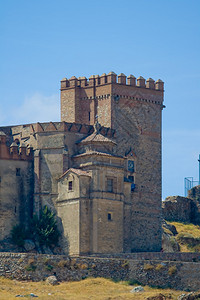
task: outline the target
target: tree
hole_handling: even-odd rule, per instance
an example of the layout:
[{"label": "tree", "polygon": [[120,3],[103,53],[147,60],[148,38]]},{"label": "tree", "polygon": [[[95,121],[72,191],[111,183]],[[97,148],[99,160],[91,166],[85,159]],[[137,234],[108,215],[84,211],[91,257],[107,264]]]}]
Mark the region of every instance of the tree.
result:
[{"label": "tree", "polygon": [[38,219],[38,216],[34,215],[31,224],[31,231],[33,238],[36,242],[38,242],[41,247],[44,246],[50,247],[57,244],[60,234],[57,227],[57,223],[55,218],[55,214],[46,206],[44,206],[40,213],[40,217]]}]

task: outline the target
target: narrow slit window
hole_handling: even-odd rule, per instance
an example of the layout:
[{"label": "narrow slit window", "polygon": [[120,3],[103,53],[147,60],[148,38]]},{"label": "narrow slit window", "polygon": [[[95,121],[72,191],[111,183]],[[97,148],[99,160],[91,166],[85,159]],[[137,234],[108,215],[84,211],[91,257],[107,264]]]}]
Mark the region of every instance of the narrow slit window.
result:
[{"label": "narrow slit window", "polygon": [[74,182],[70,181],[68,183],[68,190],[71,191],[72,191],[73,187],[73,183]]},{"label": "narrow slit window", "polygon": [[112,213],[108,213],[107,217],[108,219],[108,221],[112,221]]},{"label": "narrow slit window", "polygon": [[20,168],[16,168],[16,176],[20,176],[21,175],[21,171]]}]

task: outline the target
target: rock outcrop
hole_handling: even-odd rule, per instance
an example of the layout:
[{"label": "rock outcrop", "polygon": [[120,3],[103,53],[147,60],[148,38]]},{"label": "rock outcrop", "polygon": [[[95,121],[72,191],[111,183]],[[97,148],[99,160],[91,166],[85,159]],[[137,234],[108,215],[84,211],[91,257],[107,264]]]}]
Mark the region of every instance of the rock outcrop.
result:
[{"label": "rock outcrop", "polygon": [[170,196],[165,199],[162,204],[162,210],[163,218],[168,221],[180,222],[191,223],[197,224],[198,208],[196,202],[192,199],[184,197],[178,196]]}]

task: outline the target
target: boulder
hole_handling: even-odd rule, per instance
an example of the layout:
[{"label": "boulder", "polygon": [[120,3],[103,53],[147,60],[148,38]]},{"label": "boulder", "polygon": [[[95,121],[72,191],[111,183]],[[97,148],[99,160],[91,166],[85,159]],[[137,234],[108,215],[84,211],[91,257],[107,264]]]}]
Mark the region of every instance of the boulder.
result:
[{"label": "boulder", "polygon": [[178,297],[178,300],[191,300],[200,299],[200,293],[199,292],[195,293],[196,292],[191,292],[188,294],[183,294]]},{"label": "boulder", "polygon": [[131,294],[132,293],[144,292],[144,288],[142,286],[138,286],[134,288],[131,290]]},{"label": "boulder", "polygon": [[168,234],[165,232],[163,232],[162,237],[162,246],[163,252],[178,252],[180,251],[180,247],[177,241],[176,241],[174,237],[169,234]]},{"label": "boulder", "polygon": [[162,226],[170,231],[171,231],[172,235],[177,235],[178,233],[175,226],[167,223],[163,218],[162,222]]},{"label": "boulder", "polygon": [[46,282],[51,285],[58,285],[58,281],[56,276],[54,275],[47,277]]},{"label": "boulder", "polygon": [[170,196],[165,199],[162,204],[162,210],[163,218],[168,221],[180,222],[184,222],[191,223],[193,218],[193,211],[194,201],[191,199],[185,197],[177,196]]}]

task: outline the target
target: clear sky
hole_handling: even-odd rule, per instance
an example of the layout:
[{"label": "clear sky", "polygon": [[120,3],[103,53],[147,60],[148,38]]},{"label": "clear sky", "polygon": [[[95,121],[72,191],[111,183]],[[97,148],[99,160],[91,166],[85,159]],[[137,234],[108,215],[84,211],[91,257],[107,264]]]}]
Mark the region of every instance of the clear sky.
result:
[{"label": "clear sky", "polygon": [[118,74],[122,72],[127,75],[132,74],[137,77],[142,76],[146,79],[150,77],[156,80],[160,77],[165,83],[165,103],[166,107],[163,111],[163,198],[170,195],[184,195],[184,177],[191,176],[198,180],[198,156],[200,152],[200,120],[199,116],[200,108],[200,0],[194,0],[107,0],[96,1],[42,0],[1,0],[0,10],[0,126],[36,122],[60,120],[59,107],[59,95],[60,81],[63,77],[99,75],[113,71]]}]

